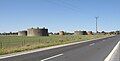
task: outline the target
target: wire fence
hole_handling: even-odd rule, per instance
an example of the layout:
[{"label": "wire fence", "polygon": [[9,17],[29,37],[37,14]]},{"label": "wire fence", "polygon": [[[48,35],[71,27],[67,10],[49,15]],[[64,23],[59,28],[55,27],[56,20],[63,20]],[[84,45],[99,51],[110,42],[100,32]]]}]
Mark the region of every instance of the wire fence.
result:
[{"label": "wire fence", "polygon": [[[49,44],[60,44],[60,43],[67,43],[67,42],[72,42],[77,40],[82,40],[81,37],[74,37],[74,36],[71,36],[71,37],[66,36],[64,37],[64,36],[63,37],[61,36],[60,38],[59,36],[55,36],[55,37],[11,37],[11,38],[10,37],[5,37],[4,39],[3,37],[1,38],[2,40],[0,41],[0,48],[5,49],[5,48],[13,48],[16,47],[16,48],[22,47],[23,46],[41,45],[44,44],[44,45],[49,45]],[[3,39],[2,38],[3,38]]]},{"label": "wire fence", "polygon": [[28,50],[32,49],[39,48],[47,47],[57,45],[69,43],[73,42],[82,41],[93,39],[95,39],[97,37],[98,38],[103,37],[107,37],[105,35],[101,35],[97,36],[91,35],[87,36],[89,35],[76,36],[70,35],[66,35],[68,36],[54,36],[40,37],[30,37],[24,36],[26,37],[18,36],[0,36],[0,54],[5,54],[13,52],[23,51],[24,50]]}]

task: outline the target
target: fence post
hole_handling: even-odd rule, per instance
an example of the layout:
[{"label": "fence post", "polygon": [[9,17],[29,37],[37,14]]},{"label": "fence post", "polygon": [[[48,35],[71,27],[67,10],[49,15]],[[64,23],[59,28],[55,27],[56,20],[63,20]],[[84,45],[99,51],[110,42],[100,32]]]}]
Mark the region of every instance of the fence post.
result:
[{"label": "fence post", "polygon": [[22,40],[22,45],[20,46],[23,46],[23,42]]},{"label": "fence post", "polygon": [[0,43],[0,47],[2,50],[3,45],[1,41]]},{"label": "fence post", "polygon": [[22,46],[26,45],[25,44],[25,40],[22,41]]},{"label": "fence post", "polygon": [[24,41],[24,46],[25,44],[25,39]]},{"label": "fence post", "polygon": [[39,40],[39,44],[41,42],[40,38]]}]

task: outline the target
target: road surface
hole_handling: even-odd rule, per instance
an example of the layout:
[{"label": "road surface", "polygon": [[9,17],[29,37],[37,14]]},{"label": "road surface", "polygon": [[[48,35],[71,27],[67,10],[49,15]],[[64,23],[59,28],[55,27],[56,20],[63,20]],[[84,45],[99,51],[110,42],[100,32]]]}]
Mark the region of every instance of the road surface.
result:
[{"label": "road surface", "polygon": [[86,42],[70,46],[62,47],[48,50],[37,52],[23,55],[12,57],[7,58],[3,59],[0,59],[0,61],[104,61],[104,60],[109,54],[115,46],[116,45],[119,40],[120,42],[120,35],[116,36],[115,36],[102,39],[92,41],[88,42]]}]

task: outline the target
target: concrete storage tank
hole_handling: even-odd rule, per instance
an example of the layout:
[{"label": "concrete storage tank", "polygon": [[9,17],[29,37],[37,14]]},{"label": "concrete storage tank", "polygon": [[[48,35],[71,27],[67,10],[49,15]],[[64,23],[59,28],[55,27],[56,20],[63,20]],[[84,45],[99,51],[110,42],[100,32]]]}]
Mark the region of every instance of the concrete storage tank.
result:
[{"label": "concrete storage tank", "polygon": [[74,35],[80,35],[80,31],[74,31]]},{"label": "concrete storage tank", "polygon": [[18,31],[18,36],[27,36],[27,31]]},{"label": "concrete storage tank", "polygon": [[60,35],[65,35],[64,31],[60,31],[59,34]]},{"label": "concrete storage tank", "polygon": [[40,36],[49,36],[48,31],[48,29],[43,28],[41,29],[40,30]]},{"label": "concrete storage tank", "polygon": [[48,36],[48,29],[42,28],[43,29],[35,28],[30,28],[32,29],[28,29],[27,32],[27,36]]},{"label": "concrete storage tank", "polygon": [[86,31],[82,31],[82,35],[87,35],[87,32]]},{"label": "concrete storage tank", "polygon": [[88,31],[87,34],[89,35],[93,35],[93,32],[92,31]]},{"label": "concrete storage tank", "polygon": [[74,31],[74,35],[87,35],[87,32],[85,31]]},{"label": "concrete storage tank", "polygon": [[27,36],[40,36],[39,31],[40,33],[39,29],[31,28],[32,29],[28,29],[27,32]]}]

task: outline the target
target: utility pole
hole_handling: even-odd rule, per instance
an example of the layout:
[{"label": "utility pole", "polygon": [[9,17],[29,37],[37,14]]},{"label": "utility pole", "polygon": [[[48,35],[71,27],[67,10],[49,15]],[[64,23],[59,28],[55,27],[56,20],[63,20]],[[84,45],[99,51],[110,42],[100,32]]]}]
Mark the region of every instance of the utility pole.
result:
[{"label": "utility pole", "polygon": [[98,25],[97,21],[99,17],[97,17],[99,16],[95,17],[96,21],[96,33],[98,33]]}]

